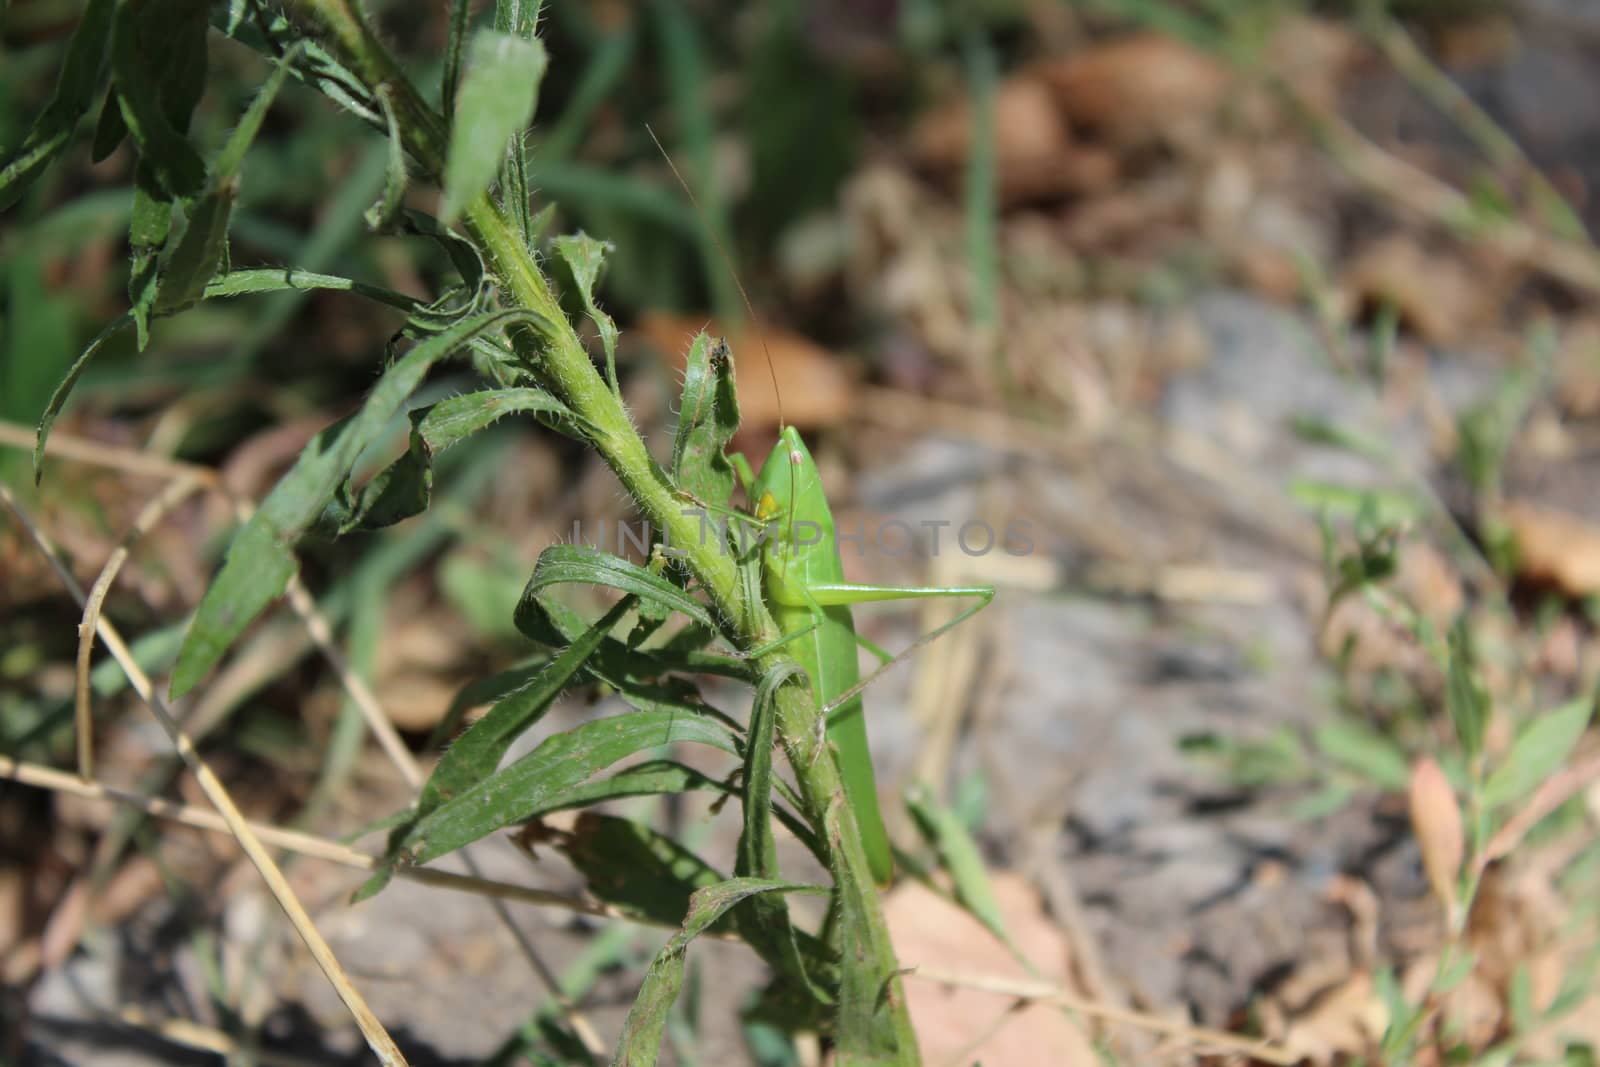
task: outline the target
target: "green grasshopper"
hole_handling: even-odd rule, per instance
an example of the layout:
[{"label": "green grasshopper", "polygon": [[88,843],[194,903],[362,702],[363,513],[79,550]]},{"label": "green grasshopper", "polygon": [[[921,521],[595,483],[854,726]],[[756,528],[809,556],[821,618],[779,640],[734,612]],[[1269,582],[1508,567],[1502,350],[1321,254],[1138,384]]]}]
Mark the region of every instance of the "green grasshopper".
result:
[{"label": "green grasshopper", "polygon": [[[986,607],[996,594],[993,586],[945,587],[904,587],[845,583],[831,512],[817,467],[797,430],[783,423],[779,396],[780,437],[757,475],[741,453],[730,456],[749,497],[756,523],[764,529],[759,560],[761,594],[783,635],[776,644],[789,647],[808,679],[829,744],[835,753],[848,802],[854,811],[874,879],[884,885],[893,878],[893,854],[877,797],[861,694],[877,677],[905,656]],[[855,604],[928,597],[974,597],[977,602],[945,624],[924,635],[897,656],[891,656],[857,634],[849,606]],[[708,222],[693,190],[651,128],[646,129],[711,236],[753,323],[755,311],[730,255]],[[859,676],[858,644],[880,658],[881,666],[864,679]],[[765,356],[775,392],[779,387],[769,350]]]},{"label": "green grasshopper", "polygon": [[[836,545],[835,524],[816,465],[796,429],[786,425],[759,473],[753,475],[743,455],[732,457],[746,487],[756,521],[764,526],[760,562],[763,596],[784,637],[780,640],[806,674],[858,824],[874,879],[885,885],[893,876],[893,857],[877,796],[861,693],[873,680],[904,656],[984,608],[996,595],[993,586],[909,587],[846,583]],[[890,656],[856,633],[850,606],[869,602],[930,597],[974,597],[978,601],[951,621],[925,635],[899,656]],[[883,664],[864,680],[860,676],[857,645],[867,647]]]}]

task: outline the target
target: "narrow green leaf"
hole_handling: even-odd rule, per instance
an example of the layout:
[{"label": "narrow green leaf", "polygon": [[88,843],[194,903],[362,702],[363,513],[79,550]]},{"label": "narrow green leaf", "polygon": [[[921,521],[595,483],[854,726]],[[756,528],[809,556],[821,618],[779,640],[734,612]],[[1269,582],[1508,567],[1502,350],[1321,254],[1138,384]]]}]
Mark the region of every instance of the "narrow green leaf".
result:
[{"label": "narrow green leaf", "polygon": [[137,336],[137,346],[141,352],[149,341],[149,325],[157,296],[161,253],[171,231],[174,206],[172,196],[159,187],[150,164],[142,158],[135,170],[135,188],[129,228],[129,240],[132,260],[128,285],[128,293]]},{"label": "narrow green leaf", "polygon": [[413,298],[394,291],[337,276],[289,268],[256,268],[229,272],[215,278],[207,285],[203,295],[205,299],[224,298],[288,291],[334,290],[349,291],[395,308],[410,312],[418,310],[418,302]]},{"label": "narrow green leaf", "polygon": [[[743,802],[744,818],[734,875],[772,880],[780,877],[776,840],[772,827],[774,778],[773,771],[773,750],[775,746],[776,694],[783,684],[804,672],[793,661],[780,664],[763,678],[756,691],[746,745]],[[786,901],[780,896],[755,896],[734,914],[744,938],[783,975],[804,989],[820,1004],[833,999],[816,981],[808,968],[791,921]]]},{"label": "narrow green leaf", "polygon": [[561,584],[588,584],[604,586],[660,603],[706,626],[715,628],[715,624],[706,606],[666,579],[621,558],[578,545],[557,544],[546,549],[540,556],[533,575],[526,587],[518,611],[519,627],[528,632],[520,620],[529,613],[543,591]]},{"label": "narrow green leaf", "polygon": [[422,788],[417,804],[418,815],[422,817],[492,774],[512,742],[539,721],[568,686],[602,640],[633,606],[633,598],[623,598],[581,637],[547,665],[530,684],[500,701],[450,747]]},{"label": "narrow green leaf", "polygon": [[187,307],[203,297],[207,286],[220,269],[226,254],[228,230],[236,190],[231,182],[220,188],[210,191],[197,202],[189,218],[187,228],[172,252],[158,284],[152,310],[154,314],[168,314]]},{"label": "narrow green leaf", "polygon": [[1537,717],[1518,734],[1504,760],[1485,782],[1482,803],[1492,809],[1519,799],[1533,790],[1563,765],[1582,735],[1592,716],[1593,700],[1588,696],[1576,699]]},{"label": "narrow green leaf", "polygon": [[0,211],[14,204],[31,183],[70,142],[79,121],[91,108],[104,83],[105,59],[115,12],[115,0],[90,0],[69,42],[64,61],[50,100],[36,118],[16,149],[6,154],[0,166]]},{"label": "narrow green leaf", "polygon": [[677,743],[699,743],[737,755],[737,740],[725,725],[706,717],[691,717],[676,713],[635,712],[588,722],[545,740],[533,751],[436,808],[391,845],[391,853],[418,865],[443,856],[509,825],[522,821],[554,796],[582,782],[604,768],[644,750]]},{"label": "narrow green leaf", "polygon": [[471,7],[470,0],[451,0],[451,13],[448,28],[442,76],[441,95],[444,113],[449,114],[454,110]]},{"label": "narrow green leaf", "polygon": [[458,691],[446,712],[423,746],[425,751],[431,751],[453,736],[460,722],[473,707],[501,700],[532,682],[548,663],[548,657],[540,655],[534,662],[520,664],[506,670],[478,678],[464,686]]},{"label": "narrow green leaf", "polygon": [[33,455],[35,481],[37,485],[42,476],[42,461],[51,428],[78,380],[103,345],[133,322],[132,313],[124,313],[108,325],[92,339],[72,365],[52,395],[41,417],[36,430],[36,442]]},{"label": "narrow green leaf", "polygon": [[734,469],[726,454],[727,445],[740,425],[732,354],[725,342],[700,332],[690,345],[673,446],[672,475],[676,486],[702,504],[717,506],[728,505],[736,480]]},{"label": "narrow green leaf", "polygon": [[693,892],[725,880],[723,874],[677,840],[634,820],[590,811],[579,814],[572,831],[552,841],[583,878],[589,891],[602,901],[638,918],[669,926],[681,923],[688,911]]},{"label": "narrow green leaf", "polygon": [[408,453],[372,478],[360,491],[353,494],[345,483],[319,524],[336,537],[357,529],[374,531],[418,514],[427,509],[431,498],[434,456],[512,413],[530,413],[548,423],[563,421],[571,425],[582,422],[569,408],[541,389],[508,388],[482,391],[450,398],[411,413],[413,425]]},{"label": "narrow green leaf", "polygon": [[1410,774],[1409,765],[1404,753],[1395,743],[1364,723],[1342,718],[1321,724],[1314,732],[1316,746],[1328,757],[1382,788],[1393,791],[1404,791],[1408,786]]},{"label": "narrow green leaf", "polygon": [[224,144],[211,168],[210,187],[214,190],[223,187],[236,176],[245,156],[264,122],[266,116],[304,47],[304,43],[297,43],[274,67],[273,71],[257,94]]},{"label": "narrow green leaf", "polygon": [[615,393],[620,394],[615,361],[618,330],[612,318],[598,306],[595,294],[610,245],[580,232],[576,234],[557,236],[552,243],[553,249],[570,270],[583,306],[600,333],[606,364],[608,381]]},{"label": "narrow green leaf", "polygon": [[445,191],[441,220],[449,226],[467,204],[487,188],[499,169],[509,141],[528,126],[535,112],[539,87],[548,62],[543,42],[482,29],[471,38],[466,69],[457,97],[444,176]]},{"label": "narrow green leaf", "polygon": [[107,89],[96,126],[91,147],[91,162],[98,164],[108,158],[125,140],[128,132],[114,85]]},{"label": "narrow green leaf", "polygon": [[542,6],[542,0],[497,0],[495,7],[494,28],[501,33],[531,40],[536,34]]},{"label": "narrow green leaf", "polygon": [[950,875],[958,901],[1008,947],[1012,944],[979,847],[961,821],[947,808],[939,804],[926,788],[917,786],[907,792],[907,805],[919,829],[938,854],[942,864]]},{"label": "narrow green leaf", "polygon": [[292,556],[292,546],[327,504],[363,450],[377,437],[434,363],[452,354],[479,334],[518,322],[536,324],[544,320],[531,312],[510,311],[469,318],[422,343],[386,370],[359,411],[315,437],[234,540],[222,569],[202,598],[172,677],[171,692],[177,698],[192,689],[263,609],[283,592],[290,572],[276,562]]},{"label": "narrow green leaf", "polygon": [[624,1023],[623,1033],[612,1062],[615,1067],[643,1067],[656,1064],[668,1013],[683,984],[687,948],[692,940],[712,927],[733,907],[757,895],[772,893],[823,893],[821,888],[804,884],[766,879],[736,878],[697,890],[690,899],[689,911],[681,929],[666,944],[649,967],[637,996]]},{"label": "narrow green leaf", "polygon": [[1449,661],[1447,671],[1446,703],[1458,737],[1469,761],[1481,754],[1490,708],[1488,695],[1477,675],[1475,653],[1469,624],[1463,615],[1453,626],[1448,638]]},{"label": "narrow green leaf", "polygon": [[170,196],[197,196],[207,175],[203,160],[186,138],[191,116],[202,94],[207,74],[206,38],[209,6],[204,0],[146,0],[142,3],[121,2],[117,6],[111,42],[111,63],[123,117],[140,150],[141,162],[149,165],[162,190]]},{"label": "narrow green leaf", "polygon": [[377,96],[387,129],[388,139],[388,153],[383,197],[366,210],[364,217],[370,229],[376,232],[385,231],[393,225],[403,203],[408,179],[403,139],[390,100],[390,94],[387,87],[380,87]]}]

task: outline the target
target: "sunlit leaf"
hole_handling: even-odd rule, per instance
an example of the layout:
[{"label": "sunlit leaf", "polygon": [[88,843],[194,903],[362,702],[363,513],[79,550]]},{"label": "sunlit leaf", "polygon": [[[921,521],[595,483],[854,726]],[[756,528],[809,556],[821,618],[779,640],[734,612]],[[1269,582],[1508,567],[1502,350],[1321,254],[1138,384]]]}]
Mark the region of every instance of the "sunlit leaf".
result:
[{"label": "sunlit leaf", "polygon": [[612,1063],[616,1067],[641,1067],[656,1064],[668,1013],[683,984],[687,948],[692,940],[710,928],[732,908],[753,896],[770,893],[821,893],[820,888],[799,883],[750,878],[728,880],[696,891],[691,898],[689,911],[681,929],[665,945],[648,969],[639,992],[624,1023],[623,1032]]},{"label": "sunlit leaf", "polygon": [[1514,801],[1529,793],[1564,764],[1582,735],[1592,716],[1593,700],[1586,696],[1539,715],[1520,732],[1503,761],[1485,782],[1482,801],[1491,808]]},{"label": "sunlit leaf", "polygon": [[449,748],[423,786],[417,804],[418,816],[425,816],[445,802],[492,775],[514,739],[538,722],[571,682],[602,639],[632,607],[632,599],[624,598],[541,671],[529,684],[499,701]]},{"label": "sunlit leaf", "polygon": [[1314,733],[1315,743],[1324,755],[1385,790],[1402,791],[1409,787],[1410,769],[1404,753],[1396,744],[1368,725],[1350,719],[1340,718],[1321,724]]},{"label": "sunlit leaf", "polygon": [[620,393],[615,361],[618,330],[613,319],[598,306],[595,293],[604,265],[605,256],[611,249],[611,245],[581,233],[558,236],[552,242],[553,249],[570,270],[583,306],[599,332],[606,361],[607,379],[614,392]]},{"label": "sunlit leaf", "polygon": [[583,782],[602,769],[635,754],[675,743],[698,743],[738,755],[737,738],[722,724],[710,718],[672,713],[634,712],[588,722],[545,740],[531,752],[439,806],[391,844],[391,854],[400,853],[406,861],[420,864],[447,854],[500,829],[522,821],[559,793]]},{"label": "sunlit leaf", "polygon": [[466,69],[456,97],[451,136],[444,173],[444,200],[440,218],[447,225],[453,222],[468,203],[487,188],[500,168],[508,143],[530,123],[536,108],[538,92],[548,61],[542,41],[482,29],[474,35],[468,48]]},{"label": "sunlit leaf", "polygon": [[736,481],[734,469],[724,450],[740,425],[732,354],[725,343],[702,332],[694,338],[689,349],[677,427],[673,442],[672,477],[679,489],[703,504],[726,506],[731,496]]}]

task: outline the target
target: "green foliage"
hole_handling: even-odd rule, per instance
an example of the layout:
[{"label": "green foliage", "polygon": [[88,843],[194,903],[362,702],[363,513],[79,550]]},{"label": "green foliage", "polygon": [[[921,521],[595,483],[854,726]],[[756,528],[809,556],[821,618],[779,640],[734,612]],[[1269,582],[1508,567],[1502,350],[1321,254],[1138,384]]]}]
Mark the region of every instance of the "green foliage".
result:
[{"label": "green foliage", "polygon": [[468,49],[466,69],[455,105],[449,150],[444,175],[445,198],[440,220],[448,225],[455,220],[470,201],[486,190],[498,173],[512,138],[519,139],[536,110],[539,87],[549,61],[542,42],[484,29],[474,35]]},{"label": "green foliage", "polygon": [[726,343],[701,332],[694,338],[689,349],[676,431],[674,435],[671,469],[675,486],[700,504],[724,505],[730,500],[736,480],[735,471],[725,451],[739,424],[733,357]]},{"label": "green foliage", "polygon": [[36,178],[70,143],[79,122],[100,94],[104,83],[106,55],[110,43],[113,19],[118,6],[114,0],[91,0],[73,34],[51,100],[35,119],[22,143],[6,155],[0,169],[0,210],[10,207]]},{"label": "green foliage", "polygon": [[1593,699],[1584,696],[1536,717],[1517,736],[1503,761],[1483,784],[1482,801],[1486,807],[1495,808],[1523,798],[1566,762],[1592,717]]}]

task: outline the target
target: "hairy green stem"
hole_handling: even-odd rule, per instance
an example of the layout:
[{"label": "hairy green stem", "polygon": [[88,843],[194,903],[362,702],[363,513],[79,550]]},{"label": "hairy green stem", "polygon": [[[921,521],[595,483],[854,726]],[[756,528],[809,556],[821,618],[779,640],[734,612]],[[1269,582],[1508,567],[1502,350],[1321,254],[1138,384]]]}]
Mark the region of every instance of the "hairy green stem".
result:
[{"label": "hairy green stem", "polygon": [[[643,511],[678,549],[715,608],[732,624],[746,650],[771,646],[782,636],[760,597],[746,598],[735,563],[718,539],[705,537],[699,511],[691,511],[657,466],[620,400],[603,380],[514,224],[486,193],[466,205],[463,225],[499,284],[504,302],[540,314],[556,327],[549,337],[520,329],[512,339],[517,351],[549,389],[592,427],[589,439]],[[852,808],[844,800],[844,787],[834,760],[826,756],[815,703],[803,686],[790,684],[778,692],[778,726],[810,822],[823,831],[842,914],[858,916],[844,938],[845,966],[865,972],[876,1002],[890,1013],[895,1047],[872,1061],[916,1064],[918,1056],[889,935]],[[348,0],[296,0],[295,7],[330,38],[340,57],[373,88],[387,87],[408,152],[435,181],[442,171],[448,143],[447,124],[422,97]],[[785,660],[781,648],[764,654],[756,663],[763,674]]]}]

